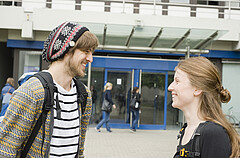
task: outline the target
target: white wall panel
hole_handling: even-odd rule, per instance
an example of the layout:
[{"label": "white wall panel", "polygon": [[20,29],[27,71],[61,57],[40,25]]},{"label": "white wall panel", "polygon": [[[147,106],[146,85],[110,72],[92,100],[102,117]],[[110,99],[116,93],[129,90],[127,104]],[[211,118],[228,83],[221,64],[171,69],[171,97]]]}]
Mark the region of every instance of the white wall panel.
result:
[{"label": "white wall panel", "polygon": [[64,9],[71,10],[75,10],[75,0],[52,0],[52,9],[63,9],[66,10]]},{"label": "white wall panel", "polygon": [[190,7],[181,7],[169,6],[168,9],[168,15],[171,16],[175,16],[186,17],[190,17]]},{"label": "white wall panel", "polygon": [[84,11],[93,11],[96,12],[94,11],[99,12],[104,12],[104,2],[92,2],[82,1],[81,10]]},{"label": "white wall panel", "polygon": [[229,103],[225,104],[222,106],[224,113],[229,114],[229,110],[232,106],[232,111],[234,116],[240,121],[240,100],[239,102],[240,95],[239,91],[240,87],[240,63],[224,63],[223,66],[222,73],[223,78],[222,80],[224,88],[228,89],[230,92],[232,97]]},{"label": "white wall panel", "polygon": [[33,8],[45,8],[46,6],[46,0],[33,0],[35,1],[31,0],[22,0],[22,6],[24,9],[24,11],[33,11]]},{"label": "white wall panel", "polygon": [[197,12],[196,10],[197,14],[196,12],[196,17],[203,18],[216,18],[217,20],[218,16],[218,9],[213,9],[201,8],[197,8]]}]

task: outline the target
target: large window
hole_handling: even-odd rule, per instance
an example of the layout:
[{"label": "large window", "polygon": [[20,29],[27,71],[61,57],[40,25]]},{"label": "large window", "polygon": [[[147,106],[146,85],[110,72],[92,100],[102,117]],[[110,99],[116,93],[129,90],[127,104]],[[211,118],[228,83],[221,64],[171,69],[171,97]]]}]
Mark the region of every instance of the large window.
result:
[{"label": "large window", "polygon": [[21,50],[20,52],[19,50],[19,61],[18,74],[18,78],[23,74],[27,72],[36,72],[40,71],[40,65],[41,55],[41,51],[25,51]]},{"label": "large window", "polygon": [[222,107],[225,114],[232,115],[238,119],[235,121],[240,121],[240,108],[239,95],[240,83],[239,85],[240,77],[240,63],[223,63],[222,73],[223,79],[222,77],[223,87],[229,90],[231,94],[231,99],[229,103],[223,104],[223,106]]},{"label": "large window", "polygon": [[93,119],[92,121],[96,123],[97,123],[97,120],[98,122],[101,116],[102,97],[104,85],[104,76],[105,70],[104,68],[92,67],[91,68],[91,80],[90,85],[93,86],[97,93],[97,98],[95,104],[94,110]]}]

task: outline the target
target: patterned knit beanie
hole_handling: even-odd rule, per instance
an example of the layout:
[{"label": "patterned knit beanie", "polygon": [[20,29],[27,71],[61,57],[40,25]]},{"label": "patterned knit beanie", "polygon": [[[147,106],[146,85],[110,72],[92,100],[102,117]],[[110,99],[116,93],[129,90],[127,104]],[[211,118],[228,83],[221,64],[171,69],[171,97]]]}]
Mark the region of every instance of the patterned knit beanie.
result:
[{"label": "patterned knit beanie", "polygon": [[58,59],[63,57],[69,50],[71,48],[75,45],[76,42],[85,31],[89,31],[87,28],[80,25],[76,23],[70,22],[64,22],[53,30],[49,35],[47,39],[44,43],[44,46],[42,54],[43,59],[48,62],[52,62]]}]

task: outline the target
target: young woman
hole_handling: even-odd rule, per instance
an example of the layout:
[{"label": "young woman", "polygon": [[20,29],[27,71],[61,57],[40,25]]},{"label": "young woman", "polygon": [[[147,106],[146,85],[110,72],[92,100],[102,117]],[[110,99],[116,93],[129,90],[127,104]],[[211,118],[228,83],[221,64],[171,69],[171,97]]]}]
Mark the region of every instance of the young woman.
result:
[{"label": "young woman", "polygon": [[130,127],[131,132],[136,132],[136,126],[138,122],[139,116],[140,104],[141,100],[140,102],[141,95],[139,93],[139,89],[138,87],[134,87],[132,93],[132,101],[135,97],[135,102],[134,106],[130,106],[130,109],[132,113],[132,124],[131,129]]},{"label": "young woman", "polygon": [[[223,88],[219,74],[215,66],[207,59],[203,57],[193,57],[180,62],[175,69],[176,70],[174,80],[167,89],[172,92],[172,106],[183,111],[185,117],[187,122],[183,129],[181,130],[180,141],[174,158],[186,157],[217,158],[235,158],[240,156],[240,138],[236,131],[226,119],[222,111],[221,102],[225,103],[230,102],[231,96],[228,90]],[[193,143],[199,143],[200,152],[196,154],[193,150]],[[200,141],[196,142],[195,132],[199,130],[200,126],[201,128],[199,135]]]},{"label": "young woman", "polygon": [[[102,105],[103,116],[106,116],[102,118],[102,119],[96,127],[97,132],[101,132],[100,130],[101,126],[105,123],[106,124],[106,128],[108,132],[112,132],[108,123],[110,119],[110,117],[111,109],[110,111],[108,110],[103,106]],[[103,102],[105,98],[109,103],[111,107],[112,110],[112,106],[115,110],[116,107],[112,100],[112,93],[111,95],[112,85],[113,87],[112,83],[108,82],[107,82],[104,88],[103,100]]]}]

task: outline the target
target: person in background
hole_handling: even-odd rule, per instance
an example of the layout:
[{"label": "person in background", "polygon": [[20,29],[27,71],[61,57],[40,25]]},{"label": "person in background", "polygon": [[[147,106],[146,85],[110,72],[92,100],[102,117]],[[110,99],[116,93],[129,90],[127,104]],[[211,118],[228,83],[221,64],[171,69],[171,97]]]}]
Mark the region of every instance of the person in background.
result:
[{"label": "person in background", "polygon": [[92,111],[90,120],[90,124],[92,124],[96,119],[96,105],[97,95],[97,91],[95,89],[94,85],[91,85],[90,88],[92,99]]},{"label": "person in background", "polygon": [[96,105],[97,95],[97,91],[95,89],[94,85],[91,85],[90,90],[91,90],[92,100],[92,114],[93,116],[96,112]]},{"label": "person in background", "polygon": [[[226,103],[230,101],[231,97],[230,92],[223,87],[219,73],[213,63],[211,63],[206,57],[193,57],[179,62],[175,69],[174,81],[169,85],[168,89],[172,94],[172,107],[182,110],[186,119],[186,123],[181,130],[179,137],[180,139],[176,154],[175,153],[174,158],[190,157],[213,158],[238,158],[240,155],[240,138],[236,131],[224,116],[221,106],[221,102]],[[200,151],[194,151],[195,145],[196,142],[198,147],[199,145]],[[195,142],[199,137],[200,141]],[[200,131],[197,134],[196,131]]]},{"label": "person in background", "polygon": [[[78,100],[77,87],[74,81],[74,77],[84,77],[86,65],[94,60],[93,59],[92,55],[95,49],[98,45],[98,38],[85,27],[74,22],[65,21],[51,31],[48,37],[44,43],[42,54],[43,59],[50,64],[48,70],[44,70],[52,76],[54,84],[54,103],[53,107],[47,114],[46,120],[38,132],[26,156],[36,158],[59,157],[63,158],[70,157],[83,158],[85,137],[90,117],[92,104],[91,93],[89,89],[85,86],[87,94],[86,110],[81,109],[81,104]],[[33,127],[41,114],[43,109],[45,94],[44,88],[40,80],[36,77],[32,77],[25,82],[14,92],[5,116],[0,125],[0,157],[20,157],[24,151],[23,151],[30,134],[32,133]]]},{"label": "person in background", "polygon": [[[112,131],[109,125],[110,118],[110,114],[112,110],[109,111],[108,111],[102,106],[103,117],[101,121],[100,121],[96,127],[96,131],[99,132],[101,132],[100,128],[101,128],[104,123],[106,124],[106,128],[107,132],[112,132]],[[111,91],[113,86],[112,83],[108,82],[107,82],[104,88],[103,98],[103,102],[105,98],[109,103],[111,107],[111,110],[113,106],[114,109],[116,109],[116,105],[113,103]]]},{"label": "person in background", "polygon": [[131,107],[130,105],[130,110],[132,113],[132,124],[131,129],[130,127],[131,132],[136,132],[136,127],[138,123],[139,117],[140,103],[141,103],[140,98],[141,98],[141,94],[139,94],[139,89],[138,87],[134,87],[132,93],[132,97],[130,98],[134,99],[133,98],[137,99],[135,101],[135,106]]},{"label": "person in background", "polygon": [[14,86],[14,79],[11,77],[9,77],[9,79],[8,77],[5,85],[2,89],[1,93],[1,97],[0,97],[2,102],[2,106],[0,116],[4,116],[7,109],[8,108],[10,99],[14,91],[15,91]]}]

